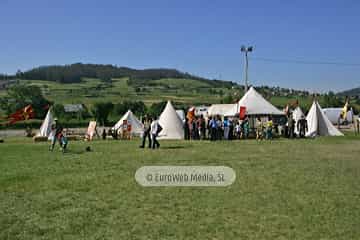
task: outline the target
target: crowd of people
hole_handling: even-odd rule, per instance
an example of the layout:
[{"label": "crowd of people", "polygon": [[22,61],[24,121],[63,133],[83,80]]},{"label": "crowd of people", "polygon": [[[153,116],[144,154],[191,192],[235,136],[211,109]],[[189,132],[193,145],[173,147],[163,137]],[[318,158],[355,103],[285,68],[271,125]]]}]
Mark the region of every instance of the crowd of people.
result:
[{"label": "crowd of people", "polygon": [[[272,116],[250,118],[246,117],[242,119],[217,116],[211,116],[206,119],[202,115],[191,119],[186,118],[184,124],[184,136],[185,140],[203,140],[207,139],[211,141],[224,140],[246,139],[250,137],[254,137],[258,140],[262,140],[264,139],[271,140],[274,135],[283,136],[289,138],[304,137],[307,130],[307,122],[304,116],[296,122],[291,115],[284,117],[276,118],[276,122]],[[295,124],[297,130],[295,130]]]},{"label": "crowd of people", "polygon": [[195,117],[190,120],[187,118],[185,119],[184,128],[184,132],[185,140],[203,140],[208,139],[212,141],[223,140],[227,140],[244,139],[248,138],[251,130],[250,127],[249,119],[240,120],[235,118],[231,118],[225,117],[223,119],[219,116],[211,116],[207,119],[205,119],[202,114],[200,117]]}]

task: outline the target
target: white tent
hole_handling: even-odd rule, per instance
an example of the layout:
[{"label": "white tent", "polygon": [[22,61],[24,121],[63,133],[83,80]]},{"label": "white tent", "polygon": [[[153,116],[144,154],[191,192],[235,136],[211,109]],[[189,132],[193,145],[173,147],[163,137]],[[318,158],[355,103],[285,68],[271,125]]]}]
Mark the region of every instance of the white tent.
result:
[{"label": "white tent", "polygon": [[308,131],[306,132],[306,136],[312,137],[319,136],[343,136],[343,135],[330,121],[323,112],[318,102],[314,101],[312,105],[306,118],[308,126]]},{"label": "white tent", "polygon": [[51,129],[51,126],[54,120],[54,119],[51,113],[51,109],[49,109],[43,122],[40,128],[40,130],[38,134],[36,135],[39,136],[44,137],[48,137],[49,140],[51,140],[54,134]]},{"label": "white tent", "polygon": [[[343,110],[343,108],[324,108],[323,111],[323,113],[327,116],[331,123],[336,124],[338,123],[338,120],[340,115]],[[346,118],[349,123],[352,123],[353,121],[353,113],[351,110],[347,112]],[[340,118],[340,123],[341,123],[345,120],[341,119]]]},{"label": "white tent", "polygon": [[299,106],[297,107],[296,107],[292,113],[292,116],[295,121],[295,133],[297,134],[299,133],[299,129],[297,128],[297,124],[299,120],[303,117],[305,117],[304,113],[303,112]]},{"label": "white tent", "polygon": [[176,112],[170,101],[168,101],[166,106],[159,118],[159,123],[162,128],[162,130],[159,134],[159,139],[182,139],[184,138],[184,134],[183,123],[182,121]]},{"label": "white tent", "polygon": [[143,133],[144,126],[132,112],[131,110],[128,110],[118,122],[114,125],[113,129],[119,129],[123,123],[124,120],[128,120],[127,121],[131,126],[131,133],[134,135],[139,135]]},{"label": "white tent", "polygon": [[226,116],[227,113],[233,109],[236,108],[236,104],[212,104],[207,110],[207,116],[214,116],[218,115],[222,116]]},{"label": "white tent", "polygon": [[230,111],[226,113],[226,115],[231,116],[233,116],[239,113],[240,109],[241,105],[242,106],[246,107],[246,114],[249,115],[284,115],[284,112],[281,111],[274,106],[265,99],[252,87],[251,87],[239,101]]},{"label": "white tent", "polygon": [[184,121],[185,121],[185,114],[184,110],[180,109],[181,110],[176,110],[176,112],[181,120]]}]

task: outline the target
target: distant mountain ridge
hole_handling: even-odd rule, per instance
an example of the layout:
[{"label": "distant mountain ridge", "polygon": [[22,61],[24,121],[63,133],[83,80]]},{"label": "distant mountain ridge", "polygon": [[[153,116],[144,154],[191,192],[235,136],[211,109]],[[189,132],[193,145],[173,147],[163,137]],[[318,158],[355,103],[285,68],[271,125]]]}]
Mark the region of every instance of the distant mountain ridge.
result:
[{"label": "distant mountain ridge", "polygon": [[23,72],[18,72],[15,77],[28,80],[42,80],[53,81],[61,83],[77,83],[81,82],[82,78],[97,78],[107,82],[109,82],[114,78],[129,77],[129,83],[136,85],[142,84],[144,81],[160,79],[164,78],[193,79],[205,82],[215,87],[222,86],[230,87],[237,84],[229,81],[212,80],[194,75],[174,69],[160,68],[143,69],[141,70],[111,65],[97,64],[92,64],[74,63],[76,64],[64,65],[56,65],[42,66]]},{"label": "distant mountain ridge", "polygon": [[360,87],[356,87],[358,88],[355,88],[343,91],[338,93],[338,95],[343,96],[359,96],[360,98]]}]

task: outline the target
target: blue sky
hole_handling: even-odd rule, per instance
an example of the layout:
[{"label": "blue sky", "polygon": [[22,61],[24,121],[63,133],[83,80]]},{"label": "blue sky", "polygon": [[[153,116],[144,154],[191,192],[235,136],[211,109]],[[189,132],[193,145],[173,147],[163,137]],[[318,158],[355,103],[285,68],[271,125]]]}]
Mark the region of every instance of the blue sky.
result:
[{"label": "blue sky", "polygon": [[[136,68],[169,67],[210,78],[220,78],[240,82],[244,82],[243,71],[244,60],[239,47],[244,44],[256,47],[250,58],[249,80],[251,84],[289,87],[314,91],[342,90],[360,86],[360,1],[339,0],[309,1],[269,1],[171,0],[133,1],[110,0],[97,1],[93,0],[64,0],[60,1],[38,0],[0,0],[0,72],[13,73],[18,69],[25,70],[41,65],[60,64],[68,64],[78,62],[111,64]],[[344,65],[300,64],[285,62],[262,62],[258,58],[283,59],[317,62],[335,62],[357,64],[352,66]]]}]

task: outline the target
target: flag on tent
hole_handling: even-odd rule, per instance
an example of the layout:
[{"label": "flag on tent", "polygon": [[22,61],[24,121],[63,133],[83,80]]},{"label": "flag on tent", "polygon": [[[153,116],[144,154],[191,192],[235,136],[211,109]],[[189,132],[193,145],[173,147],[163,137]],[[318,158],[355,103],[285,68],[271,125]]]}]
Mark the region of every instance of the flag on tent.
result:
[{"label": "flag on tent", "polygon": [[344,120],[348,119],[347,118],[348,107],[349,103],[348,104],[348,99],[346,99],[346,102],[342,110],[341,114],[341,118]]},{"label": "flag on tent", "polygon": [[245,119],[246,111],[246,107],[244,106],[240,106],[239,117],[242,121],[243,120]]},{"label": "flag on tent", "polygon": [[13,124],[19,121],[27,120],[30,119],[34,118],[35,114],[34,110],[31,105],[27,105],[27,106],[23,108],[8,116],[9,124]]}]

